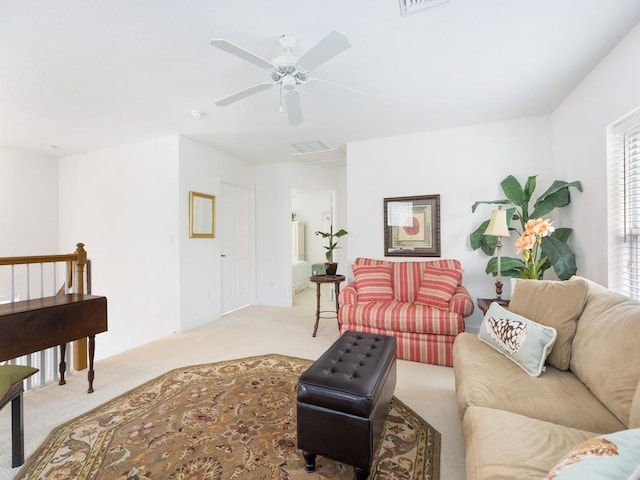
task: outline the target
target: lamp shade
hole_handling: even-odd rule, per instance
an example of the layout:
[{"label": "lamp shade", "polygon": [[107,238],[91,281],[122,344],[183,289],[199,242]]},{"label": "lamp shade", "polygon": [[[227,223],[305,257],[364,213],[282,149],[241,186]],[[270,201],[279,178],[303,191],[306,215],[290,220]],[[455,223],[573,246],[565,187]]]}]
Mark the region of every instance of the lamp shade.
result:
[{"label": "lamp shade", "polygon": [[506,211],[501,209],[501,205],[499,209],[492,212],[492,215],[488,226],[484,233],[484,235],[496,236],[501,237],[509,237],[510,235],[506,220]]}]

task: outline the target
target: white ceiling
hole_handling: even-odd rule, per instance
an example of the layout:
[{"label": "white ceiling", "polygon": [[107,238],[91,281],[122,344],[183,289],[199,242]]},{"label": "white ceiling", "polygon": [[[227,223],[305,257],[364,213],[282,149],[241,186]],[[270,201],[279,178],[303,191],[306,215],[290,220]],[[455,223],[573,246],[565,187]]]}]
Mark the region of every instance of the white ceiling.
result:
[{"label": "white ceiling", "polygon": [[[0,0],[0,145],[58,156],[63,156],[176,134],[188,136],[254,163],[291,161],[292,144],[320,140],[329,147],[338,147],[352,141],[550,113],[640,19],[640,0],[456,0],[407,16],[401,16],[398,0],[67,0]],[[226,107],[215,107],[215,100],[269,79],[264,70],[207,44],[211,38],[224,38],[268,60],[280,54],[278,39],[284,32],[298,38],[298,54],[303,53],[334,29],[347,34],[353,46],[317,69],[311,75],[367,92],[366,102],[360,104],[301,90],[304,124],[289,127],[285,113],[279,113],[279,89],[267,90]],[[193,109],[205,112],[199,121],[191,117]]]}]

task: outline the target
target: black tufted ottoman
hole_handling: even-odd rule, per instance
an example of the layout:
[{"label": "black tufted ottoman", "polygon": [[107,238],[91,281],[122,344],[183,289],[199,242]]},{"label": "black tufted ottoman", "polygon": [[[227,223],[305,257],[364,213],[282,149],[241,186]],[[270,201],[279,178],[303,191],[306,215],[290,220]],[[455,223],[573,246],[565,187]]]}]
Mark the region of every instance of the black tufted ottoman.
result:
[{"label": "black tufted ottoman", "polygon": [[385,418],[388,413],[396,382],[396,338],[389,336],[347,331],[308,369],[299,378],[297,396],[297,443],[303,454],[308,472],[315,471],[315,458],[319,455],[354,466],[357,480],[367,479],[373,457],[381,437]]}]

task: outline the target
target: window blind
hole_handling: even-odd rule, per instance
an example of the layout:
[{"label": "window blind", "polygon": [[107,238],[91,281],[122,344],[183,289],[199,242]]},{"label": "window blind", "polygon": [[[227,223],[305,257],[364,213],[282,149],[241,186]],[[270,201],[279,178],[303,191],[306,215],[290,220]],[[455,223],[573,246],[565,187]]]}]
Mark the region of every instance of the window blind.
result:
[{"label": "window blind", "polygon": [[609,137],[609,199],[608,203],[609,231],[609,288],[640,301],[640,111],[636,111],[611,129]]}]

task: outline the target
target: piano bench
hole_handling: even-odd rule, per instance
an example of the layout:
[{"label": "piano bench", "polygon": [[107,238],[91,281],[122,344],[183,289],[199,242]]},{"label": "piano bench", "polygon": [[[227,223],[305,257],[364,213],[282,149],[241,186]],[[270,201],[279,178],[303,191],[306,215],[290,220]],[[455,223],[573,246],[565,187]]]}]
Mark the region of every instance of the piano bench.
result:
[{"label": "piano bench", "polygon": [[0,365],[0,410],[11,401],[12,407],[12,467],[14,468],[23,464],[24,460],[23,414],[23,380],[36,373],[38,369],[33,367],[20,365]]}]

